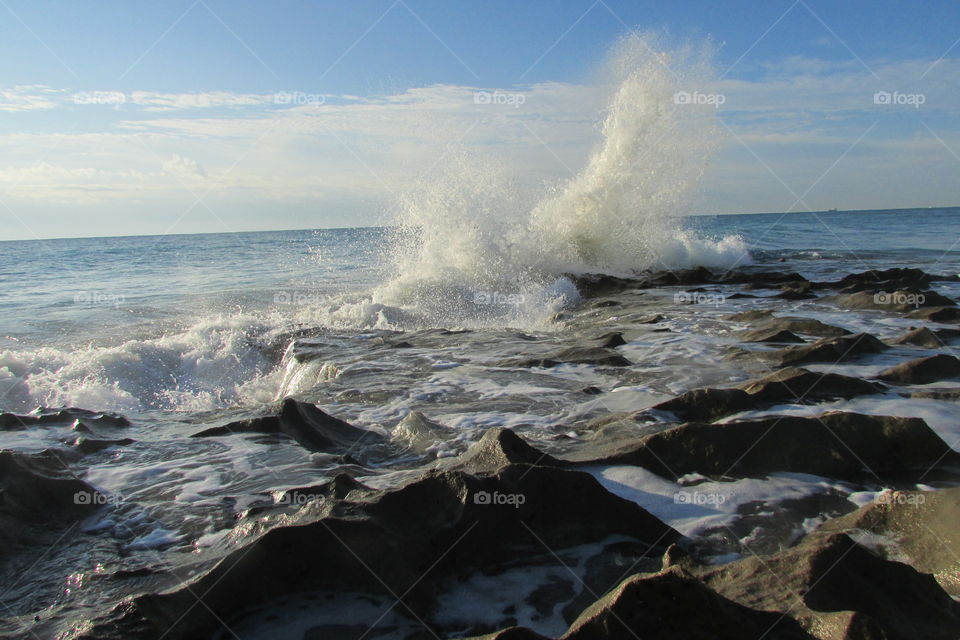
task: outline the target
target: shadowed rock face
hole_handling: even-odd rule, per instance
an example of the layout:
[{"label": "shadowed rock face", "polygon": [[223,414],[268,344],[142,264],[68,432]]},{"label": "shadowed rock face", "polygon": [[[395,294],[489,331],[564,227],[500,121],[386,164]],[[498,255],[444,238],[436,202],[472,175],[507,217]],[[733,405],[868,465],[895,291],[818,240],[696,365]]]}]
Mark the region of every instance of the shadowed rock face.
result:
[{"label": "shadowed rock face", "polygon": [[959,456],[920,419],[878,416],[836,412],[813,418],[782,416],[723,424],[688,423],[640,438],[637,444],[629,445],[600,459],[590,460],[589,454],[569,456],[571,460],[584,463],[631,464],[643,467],[669,479],[694,472],[712,475],[763,476],[775,471],[791,471],[844,479],[861,479],[875,475],[882,477],[892,473],[920,476],[932,466],[956,462]]},{"label": "shadowed rock face", "polygon": [[539,367],[548,368],[556,366],[563,363],[580,364],[615,367],[624,367],[632,364],[628,360],[611,348],[586,346],[588,347],[571,347],[545,357],[508,359],[498,362],[496,366],[527,368]]},{"label": "shadowed rock face", "polygon": [[873,336],[865,333],[861,333],[833,338],[825,338],[808,345],[791,347],[771,352],[763,352],[755,355],[762,358],[772,360],[782,367],[816,362],[836,363],[848,360],[858,355],[878,353],[890,348]]},{"label": "shadowed rock face", "polygon": [[0,517],[5,519],[50,520],[61,518],[65,515],[76,517],[85,515],[99,507],[95,497],[98,493],[92,486],[73,475],[53,452],[32,455],[9,451],[0,451]]},{"label": "shadowed rock face", "polygon": [[960,309],[949,306],[943,307],[934,307],[917,309],[908,313],[906,317],[926,320],[934,322],[951,323],[955,323],[960,322]]},{"label": "shadowed rock face", "polygon": [[655,640],[673,640],[680,638],[695,640],[739,640],[743,638],[763,637],[783,639],[812,639],[793,619],[774,613],[747,608],[720,595],[678,566],[672,566],[656,574],[641,574],[630,577],[586,610],[570,627],[562,640],[592,640],[600,638],[627,638],[635,636]]},{"label": "shadowed rock face", "polygon": [[801,344],[806,342],[803,338],[788,330],[782,330],[778,331],[766,329],[758,329],[741,334],[741,338],[743,342],[773,343],[788,343]]},{"label": "shadowed rock face", "polygon": [[912,311],[924,307],[939,307],[955,305],[954,301],[933,291],[914,289],[902,289],[891,291],[877,290],[843,294],[828,299],[841,307],[851,309],[871,309],[904,312]]},{"label": "shadowed rock face", "polygon": [[[752,331],[768,333],[786,331],[794,333],[822,337],[838,337],[851,334],[846,329],[827,324],[815,319],[798,317],[777,317],[758,322]],[[746,340],[756,334],[749,332],[741,335]],[[750,317],[743,320],[751,321]]]},{"label": "shadowed rock face", "polygon": [[960,359],[946,354],[938,354],[909,361],[884,370],[878,375],[879,379],[898,384],[924,384],[950,378],[960,377]]},{"label": "shadowed rock face", "polygon": [[815,373],[799,367],[790,367],[774,372],[767,376],[745,383],[739,387],[751,395],[754,399],[772,402],[795,402],[805,399],[823,399],[842,398],[847,399],[861,395],[868,395],[884,391],[882,386],[859,378],[830,373]]},{"label": "shadowed rock face", "polygon": [[[814,534],[795,547],[768,556],[753,556],[718,567],[700,566],[688,558],[666,558],[663,571],[630,576],[588,608],[573,623],[560,640],[607,640],[613,638],[650,638],[654,640],[763,638],[837,640],[906,640],[917,637],[950,640],[960,632],[960,607],[931,577],[903,564],[882,559],[843,534]],[[514,628],[483,637],[488,640],[498,638],[535,639],[541,637],[527,630]]]},{"label": "shadowed rock face", "polygon": [[720,567],[701,570],[696,573],[710,589],[744,606],[765,611],[782,612],[796,618],[813,636],[827,640],[854,638],[888,638],[892,640],[906,640],[918,637],[947,640],[960,634],[960,608],[931,576],[918,572],[910,566],[885,560],[858,545],[846,535],[812,536],[797,547],[769,556],[748,558]]},{"label": "shadowed rock face", "polygon": [[[284,594],[326,589],[382,594],[403,594],[404,603],[424,616],[434,604],[433,582],[452,572],[509,560],[524,546],[539,551],[594,542],[618,533],[654,546],[680,541],[681,535],[635,504],[610,494],[589,474],[542,466],[510,464],[493,473],[474,475],[461,471],[434,471],[398,490],[374,492],[349,490],[340,501],[331,496],[320,519],[300,525],[274,528],[227,557],[187,587],[167,594],[150,594],[135,599],[133,609],[116,609],[100,628],[115,630],[128,626],[144,630],[142,637],[157,637],[172,626],[167,638],[195,638],[211,632],[219,626],[218,617],[227,621],[244,609]],[[193,593],[205,593],[204,602],[211,610],[198,607]],[[509,458],[505,451],[493,458]],[[429,572],[431,580],[420,579]]]},{"label": "shadowed rock face", "polygon": [[[691,390],[671,399],[653,406],[654,410],[669,411],[682,421],[713,421],[732,414],[783,402],[798,403],[824,399],[846,398],[883,392],[883,386],[857,378],[835,374],[822,374],[795,367],[790,367],[775,372],[765,377],[749,381],[735,388],[724,389],[708,388]],[[634,415],[634,419],[649,415],[647,410]]]},{"label": "shadowed rock face", "polygon": [[957,527],[960,522],[960,488],[926,492],[899,491],[882,494],[878,500],[847,515],[827,521],[817,532],[845,532],[853,536],[865,531],[888,538],[878,551],[882,554],[895,560],[903,558],[919,571],[932,574],[943,588],[954,597],[960,597],[960,539],[957,535]]},{"label": "shadowed rock face", "polygon": [[106,412],[98,412],[75,408],[57,409],[22,415],[10,413],[0,413],[0,430],[19,430],[34,426],[45,426],[74,424],[88,428],[97,426],[112,427],[126,427],[131,425],[124,416]]},{"label": "shadowed rock face", "polygon": [[912,331],[889,342],[892,344],[903,344],[928,347],[929,348],[938,348],[943,345],[936,333],[925,327],[923,327]]},{"label": "shadowed rock face", "polygon": [[280,414],[235,422],[196,433],[192,437],[213,437],[249,433],[274,434],[285,434],[310,451],[329,452],[345,452],[357,447],[360,443],[367,445],[379,443],[384,439],[378,433],[358,428],[325,413],[314,405],[288,398],[283,401]]},{"label": "shadowed rock face", "polygon": [[653,409],[661,411],[669,411],[681,420],[704,421],[711,421],[730,414],[753,408],[754,402],[750,394],[740,389],[727,389],[705,388],[689,391],[675,398],[655,405]]}]

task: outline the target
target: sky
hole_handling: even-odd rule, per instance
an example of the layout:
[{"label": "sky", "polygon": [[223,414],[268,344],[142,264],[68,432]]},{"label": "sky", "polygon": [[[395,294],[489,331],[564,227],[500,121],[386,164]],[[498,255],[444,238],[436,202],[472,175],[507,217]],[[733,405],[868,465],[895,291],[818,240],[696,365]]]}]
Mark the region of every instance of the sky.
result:
[{"label": "sky", "polygon": [[604,111],[603,62],[615,41],[634,38],[666,52],[688,45],[714,51],[710,76],[668,63],[674,90],[706,110],[720,132],[688,213],[733,213],[960,206],[960,2],[804,0],[659,2],[642,0],[271,0],[68,1],[0,0],[0,240],[358,226],[390,223],[390,213],[412,184],[421,183],[465,150],[503,166],[522,182],[549,184],[568,179],[584,166],[599,142]]}]

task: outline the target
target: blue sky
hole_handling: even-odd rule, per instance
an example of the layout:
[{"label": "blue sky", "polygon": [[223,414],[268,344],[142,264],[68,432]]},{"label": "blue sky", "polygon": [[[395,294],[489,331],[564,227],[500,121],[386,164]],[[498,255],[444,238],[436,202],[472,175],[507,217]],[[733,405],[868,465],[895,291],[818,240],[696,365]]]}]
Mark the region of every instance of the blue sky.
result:
[{"label": "blue sky", "polygon": [[[452,142],[497,159],[526,181],[562,180],[582,166],[596,144],[603,103],[596,72],[612,43],[629,33],[665,32],[656,47],[712,39],[716,48],[713,79],[690,87],[679,70],[676,89],[725,96],[715,115],[723,138],[704,175],[692,211],[710,213],[960,205],[960,82],[960,4],[953,2],[816,1],[716,2],[403,0],[335,2],[279,1],[53,2],[2,0],[0,7],[0,239],[365,225],[382,222],[404,184],[423,176]],[[495,91],[525,99],[494,111],[475,108],[476,91]],[[898,104],[876,103],[875,93],[888,92]]]}]

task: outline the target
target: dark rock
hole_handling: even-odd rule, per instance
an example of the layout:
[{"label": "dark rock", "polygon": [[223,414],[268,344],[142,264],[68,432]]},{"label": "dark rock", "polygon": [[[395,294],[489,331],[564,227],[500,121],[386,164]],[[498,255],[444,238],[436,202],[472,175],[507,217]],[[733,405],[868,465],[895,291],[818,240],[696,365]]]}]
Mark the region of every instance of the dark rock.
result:
[{"label": "dark rock", "polygon": [[773,343],[804,343],[807,341],[790,331],[784,330],[773,332],[769,330],[753,330],[741,334],[741,341],[746,342]]},{"label": "dark rock", "polygon": [[772,317],[772,311],[768,309],[755,309],[736,313],[725,316],[725,319],[736,322],[753,322],[768,319]]},{"label": "dark rock", "polygon": [[844,479],[861,479],[873,477],[921,477],[931,466],[956,463],[960,458],[922,419],[833,412],[814,418],[779,416],[721,424],[688,423],[645,436],[615,452],[606,453],[599,459],[588,450],[576,452],[564,458],[578,463],[629,464],[640,466],[665,477],[672,478],[695,472],[715,476],[763,476],[776,471],[788,471]]},{"label": "dark rock", "polygon": [[891,341],[891,344],[905,344],[917,346],[921,346],[931,348],[938,348],[944,345],[933,331],[925,327],[923,327],[912,331]]},{"label": "dark rock", "polygon": [[563,466],[567,464],[534,448],[512,431],[501,427],[496,427],[487,430],[478,442],[474,443],[453,465],[457,468],[474,473],[483,471],[490,472],[511,464],[523,464],[553,466]]},{"label": "dark rock", "polygon": [[505,367],[515,367],[530,368],[537,367],[550,368],[563,363],[618,367],[630,366],[631,362],[615,351],[600,347],[572,347],[547,357],[509,359],[498,362],[496,366]]},{"label": "dark rock", "polygon": [[796,346],[770,352],[761,352],[754,355],[777,362],[781,366],[788,366],[807,363],[825,362],[833,364],[848,360],[857,355],[879,353],[890,348],[870,334],[861,333],[833,338],[823,338],[811,344]]},{"label": "dark rock", "polygon": [[747,608],[716,593],[678,566],[673,566],[655,574],[639,574],[628,578],[582,613],[561,640],[584,640],[641,638],[649,640],[741,640],[745,638],[812,639],[793,619],[776,613]]},{"label": "dark rock", "polygon": [[624,292],[630,290],[644,288],[645,284],[642,280],[618,277],[604,274],[564,274],[574,285],[583,298],[596,298]]},{"label": "dark rock", "polygon": [[647,286],[651,287],[691,285],[714,284],[718,282],[717,278],[712,271],[704,267],[698,267],[694,268],[654,273],[646,277]]},{"label": "dark rock", "polygon": [[581,388],[581,392],[590,395],[598,395],[603,393],[602,389],[598,387],[594,386],[589,386],[582,389]]},{"label": "dark rock", "polygon": [[953,388],[949,389],[940,389],[917,391],[910,393],[909,397],[917,399],[928,399],[948,401],[960,400],[960,388]]},{"label": "dark rock", "polygon": [[595,302],[590,305],[591,308],[605,308],[622,306],[621,302],[614,300],[603,300]]},{"label": "dark rock", "polygon": [[[127,626],[148,627],[136,637],[177,639],[207,637],[242,612],[285,594],[328,589],[386,595],[401,594],[402,606],[424,618],[435,604],[433,583],[451,574],[515,559],[526,547],[537,552],[600,541],[610,535],[623,535],[657,546],[680,541],[682,536],[635,504],[610,494],[589,474],[548,467],[509,465],[492,475],[474,476],[460,471],[432,472],[400,489],[367,495],[351,494],[357,501],[337,508],[347,516],[327,516],[314,522],[271,529],[250,544],[227,555],[215,567],[174,592],[136,596]],[[205,607],[197,607],[195,593],[202,593]]]},{"label": "dark rock", "polygon": [[788,283],[806,282],[806,278],[800,274],[796,272],[762,271],[756,272],[746,271],[732,272],[726,275],[721,281],[725,284],[748,284],[758,288],[771,288]]},{"label": "dark rock", "polygon": [[724,416],[753,408],[755,403],[749,394],[739,389],[702,388],[689,391],[679,396],[653,406],[654,410],[668,411],[685,421],[711,421]]},{"label": "dark rock", "polygon": [[877,551],[895,560],[905,558],[908,563],[919,571],[933,575],[944,590],[955,597],[960,597],[960,539],[956,534],[957,523],[960,523],[960,489],[952,488],[929,492],[907,491],[888,492],[881,494],[874,501],[847,515],[829,520],[818,529],[817,533],[845,532],[854,535],[864,531],[887,537],[890,547],[880,546]]},{"label": "dark rock", "polygon": [[655,324],[663,321],[666,318],[660,314],[655,314],[655,315],[635,320],[634,321],[635,324]]},{"label": "dark rock", "polygon": [[89,454],[96,453],[105,449],[116,446],[125,446],[135,443],[133,439],[127,438],[108,440],[80,437],[74,442],[74,448],[82,454]]},{"label": "dark rock", "polygon": [[788,331],[800,334],[822,337],[838,337],[851,334],[845,329],[827,324],[811,318],[795,317],[775,317],[763,322],[758,323],[754,330],[767,332]]},{"label": "dark rock", "polygon": [[405,341],[400,341],[390,345],[390,348],[397,349],[402,349],[413,348],[414,345],[409,342]]},{"label": "dark rock", "polygon": [[630,366],[631,362],[616,352],[608,349],[588,347],[571,347],[556,354],[552,357],[560,362],[565,363],[618,367]]},{"label": "dark rock", "polygon": [[931,307],[917,309],[907,314],[907,317],[926,320],[933,322],[944,323],[955,323],[960,322],[960,309],[953,307]]},{"label": "dark rock", "polygon": [[66,408],[62,409],[41,409],[34,413],[22,415],[10,413],[0,413],[0,430],[16,430],[38,425],[43,426],[53,426],[73,423],[87,426],[124,427],[130,426],[130,422],[122,415],[112,413],[98,412],[75,408]]},{"label": "dark rock", "polygon": [[31,455],[7,450],[2,450],[0,457],[0,529],[7,530],[19,526],[19,520],[59,520],[65,517],[82,517],[103,506],[103,495],[90,485],[73,475],[57,456],[52,452]]},{"label": "dark rock", "polygon": [[235,422],[219,427],[211,428],[192,435],[192,437],[213,437],[244,433],[285,434],[310,451],[341,452],[352,449],[361,444],[369,445],[382,442],[383,438],[376,432],[358,428],[327,414],[312,404],[299,402],[291,398],[283,400],[279,416],[268,416]]},{"label": "dark rock", "polygon": [[788,282],[780,286],[781,292],[773,297],[777,298],[789,300],[800,300],[813,299],[818,296],[811,291],[811,283],[805,280],[802,281]]},{"label": "dark rock", "polygon": [[918,308],[948,306],[955,304],[954,301],[933,291],[915,290],[897,290],[892,292],[880,291],[862,291],[854,293],[842,294],[829,299],[838,305],[850,309],[871,309],[903,312],[912,311]]},{"label": "dark rock", "polygon": [[790,367],[775,372],[765,377],[749,381],[739,386],[755,399],[773,403],[780,402],[799,402],[803,400],[844,398],[848,399],[861,395],[872,395],[883,391],[883,386],[858,378],[830,373],[822,374],[795,367]]},{"label": "dark rock", "polygon": [[923,384],[960,376],[960,359],[946,354],[938,354],[905,362],[882,371],[877,377],[882,380],[899,384]]},{"label": "dark rock", "polygon": [[705,585],[720,595],[751,609],[782,613],[793,617],[808,631],[822,640],[908,640],[919,637],[940,640],[954,640],[960,633],[960,604],[953,602],[932,577],[903,564],[878,557],[843,534],[810,537],[798,546],[764,557],[752,556],[733,563],[696,572]]},{"label": "dark rock", "polygon": [[552,640],[524,627],[512,627],[481,636],[475,636],[465,640]]},{"label": "dark rock", "polygon": [[594,342],[598,343],[601,348],[613,348],[627,344],[627,340],[624,340],[622,332],[610,332],[595,339]]}]

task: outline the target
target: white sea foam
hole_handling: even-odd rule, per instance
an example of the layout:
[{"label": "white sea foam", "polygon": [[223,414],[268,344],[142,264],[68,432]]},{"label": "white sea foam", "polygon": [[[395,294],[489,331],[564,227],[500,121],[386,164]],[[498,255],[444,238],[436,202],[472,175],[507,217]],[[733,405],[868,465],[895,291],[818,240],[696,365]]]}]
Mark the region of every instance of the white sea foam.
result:
[{"label": "white sea foam", "polygon": [[[508,321],[516,326],[577,300],[576,293],[560,274],[594,272],[625,274],[641,270],[697,266],[729,266],[742,259],[747,248],[740,237],[705,239],[682,227],[680,216],[690,213],[691,197],[718,138],[715,110],[677,101],[676,94],[705,87],[712,76],[709,46],[664,52],[652,36],[626,38],[613,47],[603,73],[593,90],[606,94],[607,109],[598,116],[601,137],[585,166],[570,179],[546,187],[525,185],[495,159],[479,157],[474,150],[449,153],[440,174],[414,184],[397,205],[396,217],[400,229],[394,247],[397,277],[375,293],[375,300],[388,305],[409,307],[433,317],[465,319],[483,324],[485,320]],[[509,303],[488,304],[499,299]]]}]

